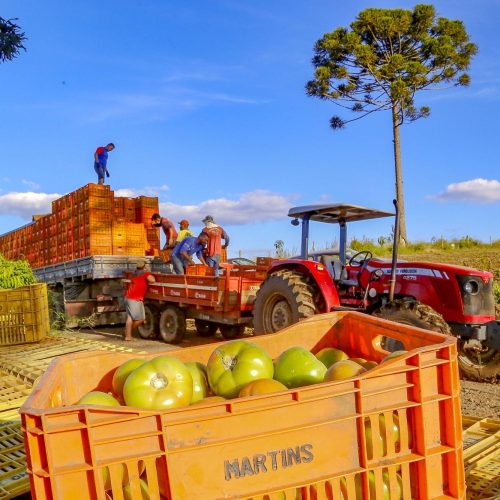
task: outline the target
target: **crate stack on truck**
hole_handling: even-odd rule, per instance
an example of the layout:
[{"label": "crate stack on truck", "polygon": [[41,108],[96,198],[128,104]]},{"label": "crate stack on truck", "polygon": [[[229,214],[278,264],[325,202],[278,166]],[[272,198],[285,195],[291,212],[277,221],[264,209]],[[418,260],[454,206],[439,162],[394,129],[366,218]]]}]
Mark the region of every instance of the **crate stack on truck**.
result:
[{"label": "crate stack on truck", "polygon": [[154,197],[140,196],[136,198],[116,197],[108,185],[89,184],[52,201],[52,213],[35,217],[32,223],[0,236],[0,253],[10,259],[26,258],[34,269],[95,255],[122,255],[133,256],[158,255],[160,247],[159,230],[150,227],[151,215],[158,211],[158,199]]}]

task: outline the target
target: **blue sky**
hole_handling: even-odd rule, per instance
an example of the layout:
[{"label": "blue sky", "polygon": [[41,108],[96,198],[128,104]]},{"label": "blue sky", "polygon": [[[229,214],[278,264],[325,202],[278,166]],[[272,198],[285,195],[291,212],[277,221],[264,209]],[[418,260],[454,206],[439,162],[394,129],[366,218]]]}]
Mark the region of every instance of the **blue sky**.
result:
[{"label": "blue sky", "polygon": [[[138,2],[83,0],[62,1],[8,0],[1,4],[0,17],[16,18],[28,37],[27,51],[14,60],[0,65],[0,148],[0,233],[27,222],[31,214],[49,211],[51,199],[95,180],[92,155],[96,147],[114,141],[117,147],[109,157],[110,185],[122,195],[155,194],[160,198],[162,214],[177,220],[187,217],[197,231],[205,214],[212,214],[231,236],[230,254],[266,255],[280,238],[289,250],[300,247],[300,234],[285,215],[289,207],[323,201],[344,202],[390,210],[394,191],[391,118],[389,112],[375,114],[334,133],[329,127],[329,117],[338,112],[332,104],[305,96],[304,85],[313,75],[311,61],[313,43],[326,32],[349,24],[361,10],[370,7],[413,7],[414,2],[372,1],[197,0],[193,1],[145,0]],[[431,106],[431,117],[402,128],[402,151],[409,240],[470,235],[485,241],[500,238],[500,175],[498,145],[500,101],[500,47],[496,44],[500,4],[497,0],[433,2],[441,16],[463,20],[479,51],[471,66],[472,86],[428,93],[420,101]],[[389,219],[351,224],[349,236],[374,237],[390,233]],[[334,240],[337,228],[315,226],[311,232],[317,248]]]}]

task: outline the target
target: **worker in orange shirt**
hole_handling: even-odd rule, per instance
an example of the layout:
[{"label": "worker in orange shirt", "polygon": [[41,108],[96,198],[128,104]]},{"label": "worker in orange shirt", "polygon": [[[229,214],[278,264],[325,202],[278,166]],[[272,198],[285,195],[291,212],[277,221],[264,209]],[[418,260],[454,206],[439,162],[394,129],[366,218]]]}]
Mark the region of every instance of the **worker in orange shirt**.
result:
[{"label": "worker in orange shirt", "polygon": [[[214,268],[215,272],[215,276],[218,276],[219,264],[222,252],[222,248],[226,249],[229,244],[229,236],[221,226],[215,223],[214,219],[211,215],[207,215],[202,221],[205,225],[203,232],[208,233],[209,239],[205,253],[205,260],[208,266]],[[222,245],[222,239],[224,239],[224,245]]]}]

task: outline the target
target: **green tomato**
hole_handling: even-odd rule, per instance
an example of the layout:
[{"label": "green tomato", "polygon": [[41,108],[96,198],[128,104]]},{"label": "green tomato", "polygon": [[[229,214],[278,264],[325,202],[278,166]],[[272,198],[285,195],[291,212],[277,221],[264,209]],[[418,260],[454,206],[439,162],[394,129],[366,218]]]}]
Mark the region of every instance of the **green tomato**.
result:
[{"label": "green tomato", "polygon": [[403,355],[407,353],[409,351],[403,350],[397,350],[399,351],[395,351],[389,354],[385,357],[383,358],[382,363],[390,360]]},{"label": "green tomato", "polygon": [[[150,496],[149,492],[148,485],[143,479],[140,479],[140,488],[142,500],[150,500]],[[134,500],[133,493],[130,484],[127,484],[123,489],[123,494],[124,500]]]},{"label": "green tomato", "polygon": [[133,358],[127,361],[117,368],[114,373],[112,381],[112,385],[114,393],[118,396],[123,398],[123,387],[127,377],[134,370],[146,362],[146,360],[138,359]]},{"label": "green tomato", "polygon": [[[383,489],[382,487],[383,495],[383,500],[402,500],[403,496],[402,480],[400,475],[396,473],[397,484],[395,484],[393,488],[392,495],[391,494],[390,476],[389,476],[388,472],[383,472],[382,476],[383,484]],[[369,486],[370,498],[376,498],[376,489],[375,476],[373,471],[369,471],[368,474]]]},{"label": "green tomato", "polygon": [[313,384],[323,382],[327,369],[325,365],[310,352],[306,349],[302,347],[292,347],[282,353],[275,362],[275,371],[274,378],[289,388],[295,388]]},{"label": "green tomato", "polygon": [[207,377],[206,368],[202,363],[196,362],[188,362],[184,364],[190,372],[193,380],[193,392],[191,400],[191,404],[195,403],[207,397],[209,390]]},{"label": "green tomato", "polygon": [[339,349],[331,347],[327,347],[320,350],[315,356],[328,368],[333,364],[338,361],[343,360],[348,358],[347,354],[343,351]]},{"label": "green tomato", "polygon": [[83,396],[78,402],[77,404],[82,405],[89,405],[112,406],[120,406],[120,403],[110,394],[105,392],[97,391],[91,391]]},{"label": "green tomato", "polygon": [[186,406],[190,404],[193,391],[193,383],[191,374],[183,362],[171,356],[158,356],[136,368],[126,379],[123,390],[123,396],[126,404],[134,407],[147,409],[162,410]]},{"label": "green tomato", "polygon": [[273,378],[273,363],[271,358],[267,352],[260,347],[250,342],[242,340],[235,340],[226,343],[215,349],[208,360],[207,367],[207,371],[209,384],[213,392],[217,395],[226,398],[233,398],[237,397],[240,390],[251,381],[266,378]]}]

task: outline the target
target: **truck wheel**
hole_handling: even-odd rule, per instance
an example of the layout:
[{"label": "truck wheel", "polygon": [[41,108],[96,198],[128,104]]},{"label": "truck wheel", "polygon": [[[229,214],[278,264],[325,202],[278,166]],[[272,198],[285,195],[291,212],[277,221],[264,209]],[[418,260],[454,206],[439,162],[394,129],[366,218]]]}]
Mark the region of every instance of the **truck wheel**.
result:
[{"label": "truck wheel", "polygon": [[[395,322],[428,330],[435,331],[439,333],[450,335],[451,333],[449,326],[441,315],[429,306],[418,301],[405,299],[398,299],[386,304],[372,314],[374,315]],[[392,352],[405,349],[404,343],[389,337],[382,338],[382,347],[387,351]]]},{"label": "truck wheel", "polygon": [[280,271],[269,276],[262,284],[257,293],[254,308],[254,333],[258,335],[276,332],[288,326],[313,315],[318,312],[314,299],[315,290],[303,274],[291,271]]},{"label": "truck wheel", "polygon": [[222,336],[226,339],[232,339],[238,337],[242,335],[244,331],[244,325],[241,325],[237,324],[235,325],[220,325],[220,329]]},{"label": "truck wheel", "polygon": [[154,338],[158,335],[158,330],[159,312],[156,307],[149,304],[144,304],[145,314],[145,320],[138,328],[138,332],[141,338],[145,339]]},{"label": "truck wheel", "polygon": [[205,320],[195,319],[195,325],[198,335],[202,337],[210,337],[214,336],[218,328],[218,324],[213,322],[207,321]]},{"label": "truck wheel", "polygon": [[458,340],[458,361],[459,367],[465,378],[478,381],[495,381],[500,375],[500,350],[496,349],[488,348],[481,352],[476,351],[464,348],[465,341]]},{"label": "truck wheel", "polygon": [[179,308],[175,306],[167,306],[161,313],[159,323],[159,330],[160,336],[164,342],[177,344],[181,342],[184,336],[186,327],[186,322],[184,312]]}]

